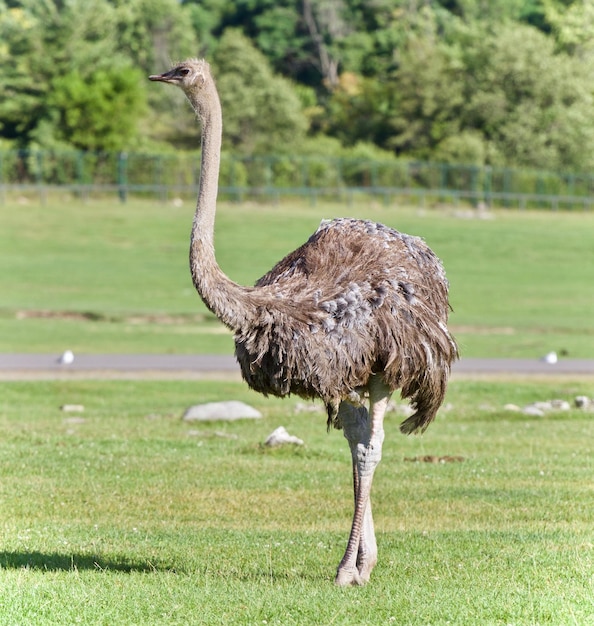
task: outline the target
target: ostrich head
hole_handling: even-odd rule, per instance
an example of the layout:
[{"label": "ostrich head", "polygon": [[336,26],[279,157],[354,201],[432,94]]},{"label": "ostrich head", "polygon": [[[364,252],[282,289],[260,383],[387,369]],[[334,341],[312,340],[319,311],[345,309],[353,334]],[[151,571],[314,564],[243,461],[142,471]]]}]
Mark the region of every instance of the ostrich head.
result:
[{"label": "ostrich head", "polygon": [[202,111],[206,95],[204,92],[209,90],[207,86],[211,77],[209,64],[205,60],[199,59],[189,59],[175,65],[168,71],[162,74],[150,75],[149,78],[152,81],[158,81],[178,86],[182,89],[195,107],[199,113]]},{"label": "ostrich head", "polygon": [[176,85],[183,89],[184,91],[201,85],[206,81],[206,77],[210,75],[210,69],[208,64],[205,60],[197,59],[189,59],[185,61],[177,64],[168,71],[162,74],[150,75],[149,80],[163,82]]}]

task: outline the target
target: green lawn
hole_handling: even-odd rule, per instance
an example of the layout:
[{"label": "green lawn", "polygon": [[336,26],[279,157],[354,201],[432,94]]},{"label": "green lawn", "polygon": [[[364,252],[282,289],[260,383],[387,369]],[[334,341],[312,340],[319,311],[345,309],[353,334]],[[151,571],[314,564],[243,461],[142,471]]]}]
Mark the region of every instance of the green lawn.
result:
[{"label": "green lawn", "polygon": [[[124,205],[110,200],[79,202],[67,198],[46,204],[8,202],[0,206],[0,268],[2,295],[0,302],[0,352],[60,352],[67,347],[77,352],[231,353],[232,337],[208,314],[191,286],[186,259],[193,204],[190,200],[180,207],[135,199]],[[467,219],[467,213],[448,208],[424,209],[366,204],[359,207],[320,203],[316,206],[295,202],[278,205],[221,204],[217,220],[217,253],[222,268],[236,281],[250,285],[278,260],[305,240],[316,228],[321,218],[347,215],[378,220],[405,232],[423,236],[445,262],[451,285],[452,325],[465,356],[538,357],[552,349],[573,358],[594,358],[594,287],[594,212],[562,212],[494,211],[491,219]]]},{"label": "green lawn", "polygon": [[[341,432],[326,433],[324,413],[297,413],[297,400],[264,399],[235,382],[139,381],[69,381],[1,383],[0,409],[0,624],[302,624],[451,624],[578,625],[594,623],[594,495],[593,414],[575,410],[534,418],[504,410],[503,405],[594,394],[592,381],[554,380],[506,383],[454,380],[440,416],[423,437],[406,438],[396,433],[400,416],[388,414],[383,460],[376,475],[373,495],[380,559],[369,586],[338,590],[331,582],[346,543],[352,507],[350,456]],[[186,424],[179,417],[189,404],[227,398],[244,399],[264,412],[262,421]],[[279,424],[306,441],[303,447],[265,450],[260,443]],[[405,461],[423,455],[461,455],[463,462],[437,464]],[[60,411],[63,404],[84,404],[82,414]]]}]

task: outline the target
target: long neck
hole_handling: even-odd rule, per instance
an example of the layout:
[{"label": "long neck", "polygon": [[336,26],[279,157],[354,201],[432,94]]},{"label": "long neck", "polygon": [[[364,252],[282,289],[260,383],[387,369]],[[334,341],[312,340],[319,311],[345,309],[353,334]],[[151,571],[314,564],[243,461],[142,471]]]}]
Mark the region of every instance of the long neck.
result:
[{"label": "long neck", "polygon": [[219,98],[213,81],[209,80],[202,88],[199,96],[192,93],[187,94],[201,121],[202,127],[202,151],[199,189],[196,209],[191,234],[190,257],[190,268],[193,282],[198,292],[208,308],[227,326],[233,330],[239,329],[249,316],[249,307],[246,296],[249,290],[231,281],[223,272],[217,264],[214,251],[214,226],[218,186],[222,130],[222,116]]}]

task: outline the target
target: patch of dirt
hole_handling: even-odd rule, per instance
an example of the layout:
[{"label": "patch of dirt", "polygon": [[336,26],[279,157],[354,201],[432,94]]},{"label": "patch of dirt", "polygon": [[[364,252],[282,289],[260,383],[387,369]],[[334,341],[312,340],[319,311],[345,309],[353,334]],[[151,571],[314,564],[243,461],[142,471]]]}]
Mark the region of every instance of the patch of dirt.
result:
[{"label": "patch of dirt", "polygon": [[132,324],[147,324],[178,325],[190,323],[219,322],[212,316],[203,314],[181,315],[153,314],[140,315],[140,314],[116,316],[93,312],[62,311],[44,310],[20,310],[15,313],[15,318],[19,320],[28,319],[54,319],[68,321],[114,322],[120,322]]},{"label": "patch of dirt", "polygon": [[19,320],[26,319],[57,319],[73,321],[111,321],[117,319],[100,314],[91,312],[58,311],[44,310],[20,310],[15,313],[15,318]]},{"label": "patch of dirt", "polygon": [[512,327],[490,327],[466,325],[457,326],[455,325],[450,325],[449,327],[453,334],[463,334],[461,333],[480,335],[514,335],[517,331]]},{"label": "patch of dirt", "polygon": [[451,456],[447,455],[443,456],[429,455],[423,455],[425,456],[409,457],[405,457],[403,461],[410,462],[420,462],[437,464],[440,463],[463,462],[465,459],[461,456]]},{"label": "patch of dirt", "polygon": [[512,327],[494,327],[475,325],[455,325],[451,324],[447,326],[454,335],[458,334],[491,335],[513,335],[519,332],[528,332],[531,334],[543,335],[552,334],[582,334],[590,335],[594,334],[594,328],[583,328],[579,327],[575,328],[549,327],[532,327],[529,329],[519,329]]}]

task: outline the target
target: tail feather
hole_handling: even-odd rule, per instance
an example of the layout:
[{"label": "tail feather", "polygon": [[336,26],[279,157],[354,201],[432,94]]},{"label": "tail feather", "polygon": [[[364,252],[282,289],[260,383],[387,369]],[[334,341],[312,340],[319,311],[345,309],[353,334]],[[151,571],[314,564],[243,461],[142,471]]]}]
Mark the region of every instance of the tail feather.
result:
[{"label": "tail feather", "polygon": [[333,427],[337,429],[341,429],[342,427],[339,419],[338,418],[339,408],[340,402],[332,401],[326,402],[327,420],[327,433]]},{"label": "tail feather", "polygon": [[434,419],[445,396],[450,368],[448,364],[441,367],[435,367],[426,372],[421,381],[417,380],[402,388],[402,398],[410,398],[411,404],[415,410],[414,414],[401,423],[400,429],[403,434],[423,433]]}]

